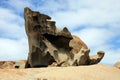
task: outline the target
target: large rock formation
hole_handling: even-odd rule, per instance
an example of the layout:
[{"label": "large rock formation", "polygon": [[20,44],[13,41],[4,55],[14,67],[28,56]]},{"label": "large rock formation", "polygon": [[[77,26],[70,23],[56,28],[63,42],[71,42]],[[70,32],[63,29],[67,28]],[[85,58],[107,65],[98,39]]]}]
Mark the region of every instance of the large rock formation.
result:
[{"label": "large rock formation", "polygon": [[32,67],[46,67],[50,65],[53,66],[73,66],[86,65],[95,64],[99,62],[103,57],[104,56],[104,52],[99,50],[98,55],[91,57],[89,55],[90,50],[82,40],[77,37],[72,35],[66,27],[61,30],[56,28],[55,21],[50,21],[51,17],[49,16],[36,11],[32,11],[32,10],[26,7],[24,10],[25,25],[26,33],[28,37],[29,47],[29,53],[27,62],[25,67],[27,68]]}]

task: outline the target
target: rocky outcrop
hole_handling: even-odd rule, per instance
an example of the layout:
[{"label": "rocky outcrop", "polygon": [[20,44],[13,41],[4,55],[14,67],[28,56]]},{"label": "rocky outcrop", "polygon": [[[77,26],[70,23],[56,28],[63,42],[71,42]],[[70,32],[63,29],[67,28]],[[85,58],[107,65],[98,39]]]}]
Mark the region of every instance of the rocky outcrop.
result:
[{"label": "rocky outcrop", "polygon": [[24,69],[25,67],[26,60],[19,60],[21,61],[16,61],[14,65],[13,64],[13,68],[20,69]]},{"label": "rocky outcrop", "polygon": [[99,51],[98,53],[97,51],[97,55],[90,56],[90,63],[88,64],[96,64],[101,61],[101,60],[104,56],[104,52],[103,51]]},{"label": "rocky outcrop", "polygon": [[115,67],[119,69],[120,69],[120,61],[119,61],[115,63],[114,66]]},{"label": "rocky outcrop", "polygon": [[25,66],[26,60],[22,60],[18,61],[0,61],[0,69],[23,69]]},{"label": "rocky outcrop", "polygon": [[50,21],[51,17],[49,16],[36,11],[33,11],[27,7],[24,10],[25,27],[26,33],[28,37],[29,47],[29,52],[28,59],[25,66],[26,68],[35,67],[39,67],[56,66],[73,66],[86,65],[95,64],[99,62],[103,58],[104,54],[104,52],[99,52],[97,53],[99,54],[94,57],[90,57],[89,55],[90,49],[88,49],[87,45],[80,39],[77,37],[72,35],[66,27],[61,30],[56,28],[55,21]]},{"label": "rocky outcrop", "polygon": [[13,67],[15,63],[14,61],[0,61],[0,69],[9,69],[13,68]]}]

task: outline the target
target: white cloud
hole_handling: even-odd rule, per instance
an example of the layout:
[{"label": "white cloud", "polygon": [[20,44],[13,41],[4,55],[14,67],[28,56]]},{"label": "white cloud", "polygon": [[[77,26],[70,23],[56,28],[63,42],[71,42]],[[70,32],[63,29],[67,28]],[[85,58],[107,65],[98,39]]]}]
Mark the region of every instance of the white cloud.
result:
[{"label": "white cloud", "polygon": [[72,34],[78,35],[82,40],[83,38],[83,40],[87,45],[91,47],[95,47],[101,45],[102,45],[111,41],[112,40],[110,39],[115,37],[115,33],[105,28],[85,28],[85,29],[78,31],[77,31]]},{"label": "white cloud", "polygon": [[4,5],[10,6],[7,8],[9,8],[15,12],[18,13],[22,13],[23,15],[24,7],[34,7],[32,4],[31,0],[16,0],[18,1],[14,0],[6,0],[8,1],[3,1]]},{"label": "white cloud", "polygon": [[110,65],[114,65],[117,61],[120,61],[120,53],[119,55],[120,51],[120,47],[119,49],[113,49],[106,51],[106,52],[105,56],[101,62],[102,63],[106,63]]},{"label": "white cloud", "polygon": [[15,60],[26,59],[28,54],[28,45],[27,43],[28,39],[27,41],[24,25],[24,21],[23,17],[20,16],[14,13],[12,10],[4,8],[0,8],[0,13],[1,11],[0,16],[1,14],[0,19],[0,60]]},{"label": "white cloud", "polygon": [[[118,3],[120,2],[120,1],[112,0],[99,0],[101,1],[93,0],[78,0],[77,2],[73,0],[68,0],[68,10],[64,11],[59,10],[54,12],[52,16],[56,20],[58,24],[57,25],[61,27],[62,26],[67,26],[71,28],[72,29],[73,29],[81,25],[86,25],[99,27],[102,26],[109,24],[115,24],[120,23],[119,20],[120,22],[120,9],[119,11],[120,7]],[[110,26],[113,27],[115,26]]]},{"label": "white cloud", "polygon": [[27,54],[28,56],[27,52],[28,54],[28,45],[27,47],[28,43],[27,45],[27,39],[23,39],[25,38],[18,40],[14,40],[2,38],[0,38],[0,60],[16,60],[27,59]]},{"label": "white cloud", "polygon": [[2,37],[17,38],[17,39],[23,37],[25,37],[24,24],[24,19],[21,17],[15,14],[11,11],[7,9],[3,8],[0,8],[1,13],[0,14],[1,15],[0,18],[0,34],[1,32],[0,36]]}]

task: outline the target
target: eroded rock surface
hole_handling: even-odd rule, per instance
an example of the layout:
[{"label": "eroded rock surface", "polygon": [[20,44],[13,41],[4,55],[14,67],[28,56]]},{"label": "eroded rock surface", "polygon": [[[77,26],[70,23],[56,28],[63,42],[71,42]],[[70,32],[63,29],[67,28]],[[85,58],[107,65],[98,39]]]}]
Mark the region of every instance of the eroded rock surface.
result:
[{"label": "eroded rock surface", "polygon": [[18,61],[0,61],[0,69],[24,69],[26,61],[27,60],[22,60]]},{"label": "eroded rock surface", "polygon": [[114,66],[115,67],[119,69],[120,69],[120,61],[119,61],[115,63]]},{"label": "eroded rock surface", "polygon": [[49,16],[36,11],[33,11],[27,7],[24,10],[25,25],[26,33],[28,37],[29,47],[29,54],[28,59],[25,66],[26,68],[35,67],[39,67],[56,66],[73,66],[86,65],[95,64],[99,62],[103,58],[104,54],[104,52],[98,52],[98,54],[94,57],[90,57],[89,54],[90,50],[87,46],[82,40],[77,37],[72,35],[66,27],[61,30],[56,27],[55,22],[56,21],[50,21],[51,17]]},{"label": "eroded rock surface", "polygon": [[14,67],[12,66],[16,63],[13,61],[0,61],[0,69],[10,69]]}]

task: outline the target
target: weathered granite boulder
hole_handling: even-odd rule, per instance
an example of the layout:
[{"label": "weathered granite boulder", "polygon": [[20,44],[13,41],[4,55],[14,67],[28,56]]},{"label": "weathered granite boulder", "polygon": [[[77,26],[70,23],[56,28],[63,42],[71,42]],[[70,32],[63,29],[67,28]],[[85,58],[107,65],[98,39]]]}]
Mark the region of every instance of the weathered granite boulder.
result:
[{"label": "weathered granite boulder", "polygon": [[120,69],[120,61],[119,61],[115,63],[114,66],[115,67],[119,69]]},{"label": "weathered granite boulder", "polygon": [[97,55],[90,56],[90,64],[89,62],[90,66],[92,64],[96,64],[101,61],[101,60],[104,56],[104,52],[103,51],[99,51],[98,53],[97,51]]},{"label": "weathered granite boulder", "polygon": [[0,69],[21,69],[25,68],[26,60],[22,60],[18,61],[0,61]]},{"label": "weathered granite boulder", "polygon": [[98,51],[98,55],[94,58],[91,58],[89,55],[90,49],[88,49],[87,45],[80,39],[77,37],[72,35],[66,27],[61,30],[56,28],[55,21],[50,21],[51,17],[49,16],[36,11],[33,11],[27,7],[24,10],[25,25],[26,33],[28,37],[29,47],[29,52],[28,59],[25,66],[26,68],[35,67],[46,67],[51,65],[52,66],[75,66],[84,65],[95,64],[99,62],[103,57],[104,56],[104,52],[100,53]]},{"label": "weathered granite boulder", "polygon": [[12,66],[16,63],[13,61],[0,61],[0,69],[10,69],[14,67]]},{"label": "weathered granite boulder", "polygon": [[25,68],[26,60],[19,60],[21,61],[16,61],[14,65],[13,64],[13,68],[20,69],[24,69]]}]

